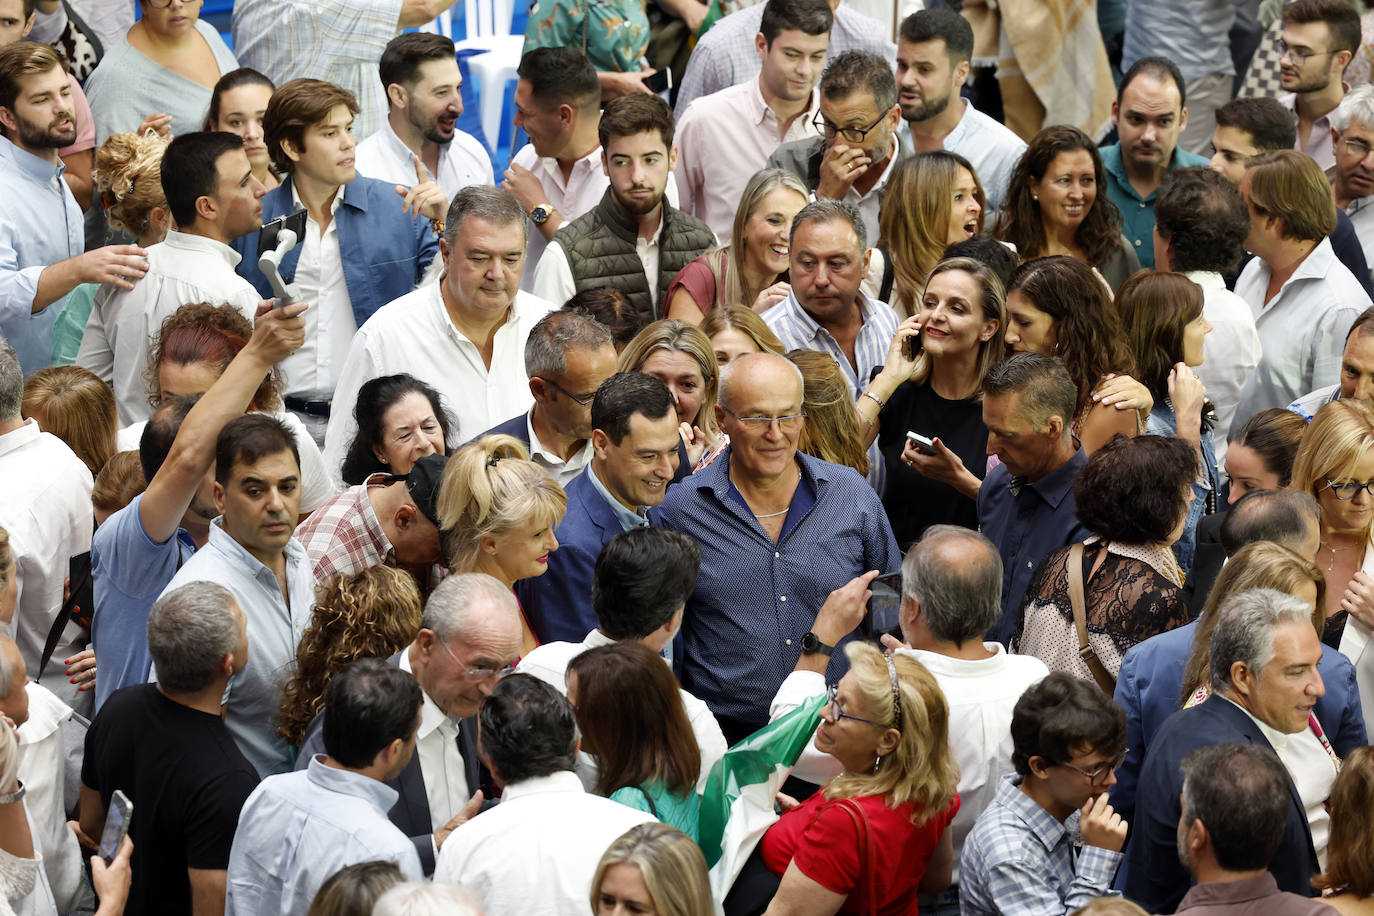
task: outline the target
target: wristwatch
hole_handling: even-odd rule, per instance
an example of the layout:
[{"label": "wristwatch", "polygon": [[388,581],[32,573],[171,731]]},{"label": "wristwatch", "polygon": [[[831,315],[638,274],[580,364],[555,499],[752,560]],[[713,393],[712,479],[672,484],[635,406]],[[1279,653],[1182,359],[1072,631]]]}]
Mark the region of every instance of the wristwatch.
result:
[{"label": "wristwatch", "polygon": [[552,204],[546,202],[538,205],[531,210],[529,214],[531,221],[537,225],[543,225],[553,213],[555,209]]},{"label": "wristwatch", "polygon": [[814,632],[808,632],[802,637],[801,644],[801,649],[803,654],[823,654],[827,656],[832,654],[835,647],[821,642]]}]

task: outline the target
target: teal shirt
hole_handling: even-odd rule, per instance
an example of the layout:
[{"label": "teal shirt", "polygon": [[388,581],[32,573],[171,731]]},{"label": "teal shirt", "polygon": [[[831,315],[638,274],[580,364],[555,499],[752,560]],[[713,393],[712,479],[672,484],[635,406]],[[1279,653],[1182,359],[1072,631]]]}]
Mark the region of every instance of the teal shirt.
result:
[{"label": "teal shirt", "polygon": [[640,59],[648,51],[649,27],[642,0],[539,0],[529,15],[522,54],[538,48],[566,46],[582,52],[599,72],[633,72],[641,69]]},{"label": "teal shirt", "polygon": [[65,304],[54,326],[52,344],[51,365],[58,366],[74,365],[88,319],[93,309],[94,296],[99,287],[97,283],[80,284],[68,294]]},{"label": "teal shirt", "polygon": [[[1107,176],[1107,196],[1122,214],[1123,234],[1134,250],[1142,268],[1154,269],[1153,229],[1155,224],[1154,205],[1159,189],[1142,199],[1127,179],[1122,158],[1120,142],[1099,150]],[[1178,168],[1208,165],[1209,159],[1176,147],[1168,168],[1169,173]]]},{"label": "teal shirt", "polygon": [[685,796],[676,796],[659,783],[649,783],[644,786],[628,786],[617,790],[609,796],[610,800],[634,809],[652,814],[661,822],[677,828],[694,840],[698,840],[700,798],[694,791]]}]

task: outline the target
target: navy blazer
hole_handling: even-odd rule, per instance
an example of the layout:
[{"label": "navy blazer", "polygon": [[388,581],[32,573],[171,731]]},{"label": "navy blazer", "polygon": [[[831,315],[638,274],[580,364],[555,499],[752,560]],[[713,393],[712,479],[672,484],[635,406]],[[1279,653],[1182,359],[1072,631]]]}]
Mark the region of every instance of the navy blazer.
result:
[{"label": "navy blazer", "polygon": [[[1179,860],[1176,841],[1182,785],[1181,760],[1194,748],[1229,742],[1248,743],[1273,750],[1259,728],[1244,710],[1216,694],[1200,705],[1177,712],[1161,726],[1148,753],[1140,777],[1135,815],[1127,847],[1124,880],[1117,878],[1124,895],[1152,913],[1173,913],[1194,880]],[[1290,779],[1287,817],[1282,840],[1268,867],[1281,890],[1311,897],[1310,879],[1319,869],[1303,803]]]},{"label": "navy blazer", "polygon": [[[1116,772],[1117,781],[1111,792],[1111,803],[1127,822],[1133,821],[1136,805],[1136,788],[1143,761],[1162,724],[1178,710],[1184,670],[1193,645],[1197,622],[1151,637],[1128,650],[1121,663],[1114,699],[1126,712],[1128,755]],[[1341,653],[1324,644],[1318,668],[1327,692],[1317,701],[1314,713],[1337,754],[1342,757],[1367,743],[1365,722],[1353,664]]]},{"label": "navy blazer", "polygon": [[[438,252],[438,239],[428,219],[410,216],[403,210],[394,185],[360,176],[347,184],[343,200],[335,214],[342,266],[353,314],[358,328],[382,306],[412,291],[420,283],[429,264]],[[275,294],[257,265],[258,231],[254,231],[229,243],[243,257],[235,269],[267,299]],[[290,177],[262,198],[262,219],[265,223],[294,211]],[[283,259],[280,269],[284,282],[292,283],[303,244],[299,243]]]},{"label": "navy blazer", "polygon": [[[435,853],[432,835],[434,830],[421,768],[420,758],[417,750],[397,779],[385,783],[398,792],[398,800],[388,813],[389,820],[409,837],[414,845],[426,877],[432,875],[435,867]],[[494,799],[490,775],[479,760],[477,750],[478,723],[475,715],[460,721],[458,741],[464,764],[465,776],[470,793],[482,788],[485,797],[483,807],[487,807]],[[305,769],[314,755],[325,753],[322,733],[323,715],[319,714],[310,722],[301,744],[295,769]],[[399,665],[400,652],[387,659],[389,664]]]},{"label": "navy blazer", "polygon": [[613,509],[591,481],[589,465],[566,486],[567,510],[554,532],[560,546],[550,554],[547,572],[542,576],[520,580],[516,585],[516,592],[530,626],[542,642],[562,641],[578,643],[600,625],[590,601],[594,568],[602,546],[623,529]]},{"label": "navy blazer", "polygon": [[529,413],[523,413],[477,435],[465,445],[474,442],[483,437],[490,435],[509,435],[520,441],[528,450],[530,446],[529,423]]}]

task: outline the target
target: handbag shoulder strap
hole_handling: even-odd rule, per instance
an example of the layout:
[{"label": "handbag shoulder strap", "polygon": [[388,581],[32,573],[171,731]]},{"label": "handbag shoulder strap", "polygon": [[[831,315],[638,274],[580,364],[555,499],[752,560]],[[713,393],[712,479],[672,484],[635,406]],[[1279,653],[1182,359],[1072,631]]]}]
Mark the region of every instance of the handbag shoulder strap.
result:
[{"label": "handbag shoulder strap", "polygon": [[1099,687],[1110,696],[1114,694],[1115,679],[1107,670],[1098,657],[1090,642],[1086,624],[1086,612],[1082,566],[1084,551],[1084,544],[1078,543],[1071,546],[1067,561],[1068,589],[1079,646],[1079,655],[1088,667]]},{"label": "handbag shoulder strap", "polygon": [[848,815],[854,825],[858,843],[858,861],[859,871],[857,889],[859,895],[858,904],[858,911],[861,916],[876,916],[877,906],[875,879],[875,863],[871,860],[872,838],[872,829],[865,810],[853,798],[842,798],[837,801],[837,807]]}]

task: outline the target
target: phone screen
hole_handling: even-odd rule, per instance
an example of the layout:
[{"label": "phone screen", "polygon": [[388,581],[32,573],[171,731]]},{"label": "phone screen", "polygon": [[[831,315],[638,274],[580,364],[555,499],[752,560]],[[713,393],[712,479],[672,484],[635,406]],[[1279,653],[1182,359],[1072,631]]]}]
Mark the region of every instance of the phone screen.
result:
[{"label": "phone screen", "polygon": [[869,589],[871,593],[861,630],[865,639],[876,640],[886,633],[900,634],[900,609],[902,593],[902,574],[898,572],[876,577],[870,584]]},{"label": "phone screen", "polygon": [[107,864],[112,862],[128,830],[132,812],[132,804],[122,791],[116,789],[111,798],[99,846],[99,853]]}]

